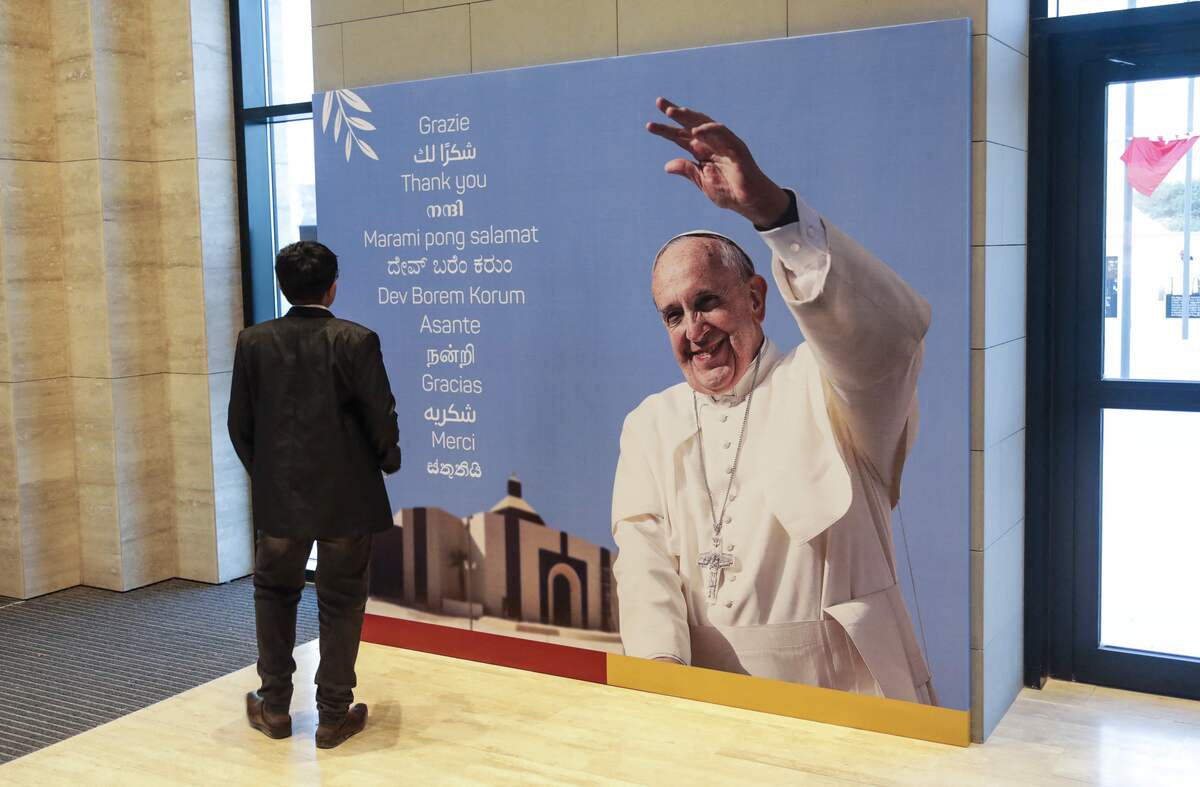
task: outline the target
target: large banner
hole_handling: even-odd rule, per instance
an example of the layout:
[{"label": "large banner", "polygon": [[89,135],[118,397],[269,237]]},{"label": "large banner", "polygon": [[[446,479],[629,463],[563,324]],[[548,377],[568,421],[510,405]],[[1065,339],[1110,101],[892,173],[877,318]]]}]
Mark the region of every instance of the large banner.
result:
[{"label": "large banner", "polygon": [[341,257],[336,313],[379,332],[399,416],[404,468],[387,482],[397,527],[376,539],[370,613],[964,710],[969,702],[968,602],[970,76],[968,22],[961,20],[564,64],[324,93],[314,96],[319,237]]}]

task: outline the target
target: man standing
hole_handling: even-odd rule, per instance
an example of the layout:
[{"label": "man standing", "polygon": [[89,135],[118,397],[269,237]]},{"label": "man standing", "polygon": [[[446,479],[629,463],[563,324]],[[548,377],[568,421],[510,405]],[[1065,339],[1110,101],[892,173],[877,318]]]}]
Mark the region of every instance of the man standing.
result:
[{"label": "man standing", "polygon": [[704,230],[677,235],[663,246],[654,260],[651,293],[686,381],[649,397],[627,416],[621,437],[612,513],[622,638],[626,654],[917,702],[936,703],[931,678],[897,583],[889,514],[898,501],[902,463],[916,433],[916,385],[931,309],[898,275],[761,172],[743,141],[721,123],[660,98],[658,108],[678,125],[651,122],[647,130],[682,147],[690,156],[669,161],[665,171],[687,178],[719,207],[734,210],[753,224],[773,253],[773,279],[807,341],[785,353],[765,337],[762,327],[768,286],[740,246],[722,235]]},{"label": "man standing", "polygon": [[318,556],[316,575],[320,633],[320,662],[315,678],[319,719],[315,744],[320,748],[333,748],[365,727],[368,707],[361,703],[351,705],[356,678],[354,670],[368,589],[368,571],[372,534],[390,527],[393,519],[382,475],[396,472],[401,464],[395,404],[385,370],[378,335],[360,325],[333,317],[329,309],[337,292],[338,258],[321,243],[302,241],[281,249],[274,264],[280,287],[293,306],[286,316],[244,329],[237,340],[228,414],[228,429],[233,446],[251,478],[253,519],[257,533],[254,579],[260,689],[247,695],[247,716],[252,727],[275,739],[289,736],[297,606],[303,590],[307,560],[316,540]]}]

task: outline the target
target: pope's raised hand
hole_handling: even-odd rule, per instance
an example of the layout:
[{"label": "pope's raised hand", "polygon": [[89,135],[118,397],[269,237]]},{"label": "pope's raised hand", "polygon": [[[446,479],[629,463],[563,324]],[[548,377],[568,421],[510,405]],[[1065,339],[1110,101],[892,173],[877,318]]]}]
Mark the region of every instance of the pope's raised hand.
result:
[{"label": "pope's raised hand", "polygon": [[658,109],[677,125],[654,122],[646,123],[648,132],[674,143],[689,153],[692,158],[676,158],[666,163],[665,171],[688,179],[717,206],[735,211],[760,227],[772,224],[787,210],[789,202],[787,194],[759,168],[745,143],[726,126],[697,111],[679,106],[660,96],[656,102]]}]

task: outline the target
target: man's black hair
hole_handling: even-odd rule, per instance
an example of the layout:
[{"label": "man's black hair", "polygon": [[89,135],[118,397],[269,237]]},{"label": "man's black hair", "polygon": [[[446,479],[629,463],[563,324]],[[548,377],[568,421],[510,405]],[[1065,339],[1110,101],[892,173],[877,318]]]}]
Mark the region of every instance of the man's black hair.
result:
[{"label": "man's black hair", "polygon": [[318,303],[338,278],[338,257],[327,247],[317,241],[299,241],[286,246],[277,253],[275,264],[275,271],[281,289],[288,301],[294,305],[306,305]]}]

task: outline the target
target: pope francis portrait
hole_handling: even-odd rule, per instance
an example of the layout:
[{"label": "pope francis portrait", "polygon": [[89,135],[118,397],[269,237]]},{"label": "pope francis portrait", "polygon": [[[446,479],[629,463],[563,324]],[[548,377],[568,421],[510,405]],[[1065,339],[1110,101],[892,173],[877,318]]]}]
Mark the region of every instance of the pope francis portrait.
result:
[{"label": "pope francis portrait", "polygon": [[739,245],[715,232],[696,230],[670,238],[653,260],[650,292],[685,381],[648,397],[625,417],[612,502],[621,638],[628,655],[936,705],[930,673],[898,585],[889,514],[899,500],[901,470],[917,431],[916,387],[931,307],[895,273],[762,171],[739,136],[705,115],[660,98],[657,106],[669,122],[648,123],[648,131],[685,149],[687,157],[670,160],[664,170],[692,181],[717,207],[734,211],[752,223],[771,252],[772,279],[806,340],[795,348],[779,348],[763,332],[768,284]]}]

